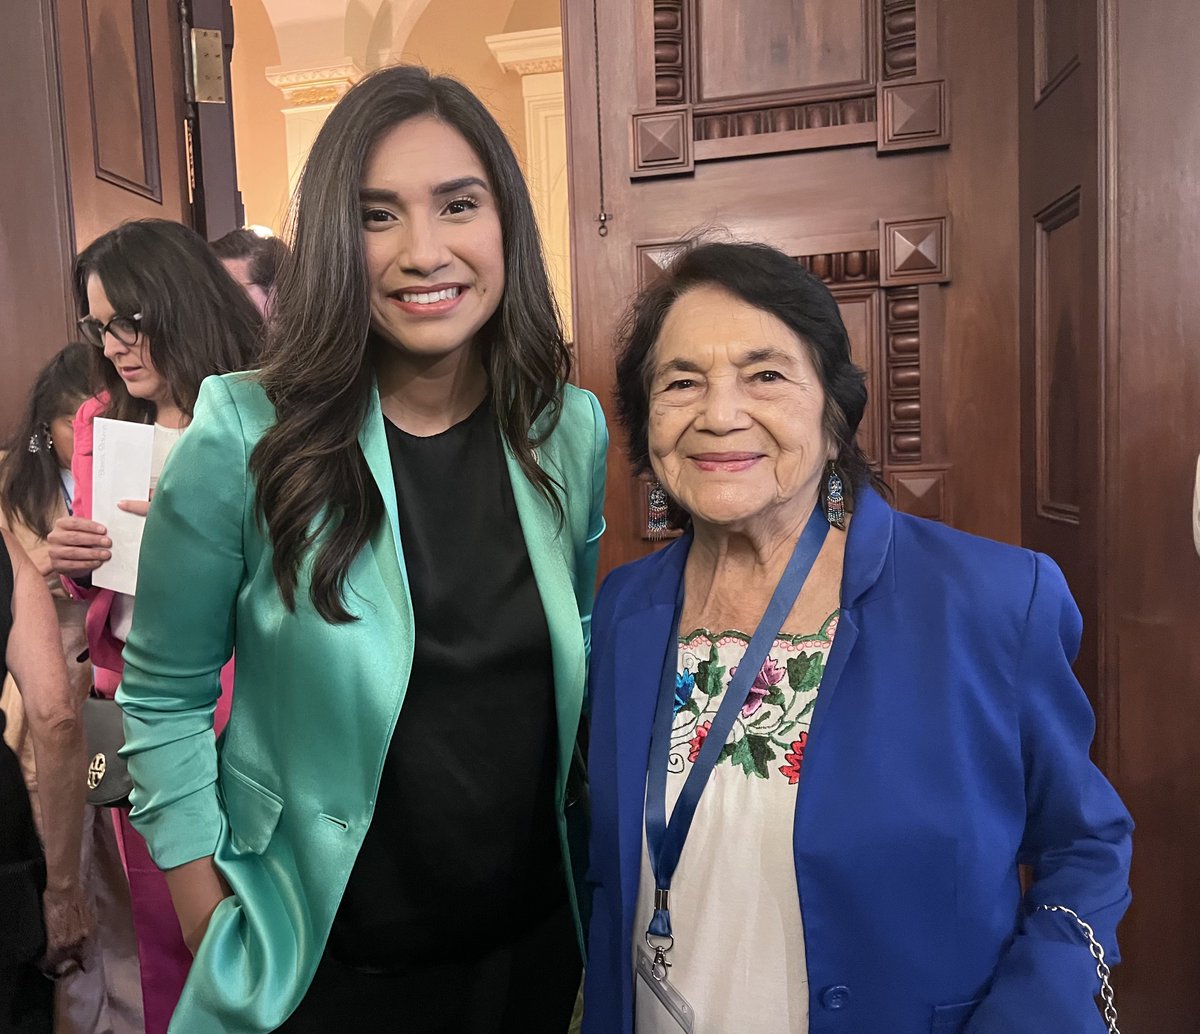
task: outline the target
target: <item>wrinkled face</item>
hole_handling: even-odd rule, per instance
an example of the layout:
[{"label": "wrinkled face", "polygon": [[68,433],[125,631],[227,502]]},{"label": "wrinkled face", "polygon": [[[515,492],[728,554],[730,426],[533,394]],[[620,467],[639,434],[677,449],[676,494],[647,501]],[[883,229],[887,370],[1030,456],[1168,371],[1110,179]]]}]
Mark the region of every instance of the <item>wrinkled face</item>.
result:
[{"label": "wrinkled face", "polygon": [[468,349],[497,308],[506,283],[500,217],[489,179],[478,156],[457,130],[432,117],[418,117],[401,123],[381,134],[368,156],[360,190],[365,258],[368,272],[373,329],[389,344],[417,358],[438,359]]},{"label": "wrinkled face", "polygon": [[670,309],[654,348],[650,396],[649,447],[652,469],[667,490],[698,522],[738,529],[750,522],[805,514],[815,502],[824,466],[835,454],[823,428],[825,395],[806,346],[782,321],[718,288],[705,285],[686,293]]},{"label": "wrinkled face", "polygon": [[250,256],[239,258],[221,259],[221,263],[242,288],[253,303],[258,309],[260,313],[265,313],[268,299],[268,293],[263,287],[252,280],[250,274],[250,270],[253,260]]},{"label": "wrinkled face", "polygon": [[[149,341],[140,331],[134,343],[128,346],[111,333],[105,334],[103,346],[104,355],[115,367],[131,396],[160,404],[170,401],[170,390],[165,380],[155,369],[150,354]],[[88,314],[106,325],[115,315],[130,316],[134,313],[117,313],[109,301],[102,283],[96,274],[91,274],[87,280]]]}]

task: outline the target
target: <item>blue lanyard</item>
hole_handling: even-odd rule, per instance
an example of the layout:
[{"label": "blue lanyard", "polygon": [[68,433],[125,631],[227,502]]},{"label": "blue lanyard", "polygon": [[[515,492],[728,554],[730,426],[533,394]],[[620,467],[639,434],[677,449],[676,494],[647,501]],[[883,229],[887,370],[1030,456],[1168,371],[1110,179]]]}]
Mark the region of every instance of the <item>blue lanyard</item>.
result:
[{"label": "blue lanyard", "polygon": [[681,576],[662,674],[650,750],[645,822],[648,851],[655,880],[655,910],[647,932],[648,943],[656,950],[656,964],[666,965],[661,954],[671,946],[660,946],[649,940],[652,936],[673,942],[669,911],[669,889],[699,801],[749,691],[802,588],[823,545],[829,526],[819,504],[813,511],[731,681],[694,764],[685,781],[668,822],[666,814],[667,777],[676,688],[679,625],[684,599],[684,580]]}]

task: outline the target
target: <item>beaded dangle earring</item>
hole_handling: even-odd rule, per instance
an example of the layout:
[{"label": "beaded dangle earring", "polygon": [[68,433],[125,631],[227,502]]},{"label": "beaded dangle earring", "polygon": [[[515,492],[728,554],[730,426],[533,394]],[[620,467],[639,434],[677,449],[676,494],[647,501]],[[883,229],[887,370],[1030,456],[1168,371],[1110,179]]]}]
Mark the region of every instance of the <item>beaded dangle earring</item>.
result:
[{"label": "beaded dangle earring", "polygon": [[842,478],[838,474],[834,461],[829,461],[826,485],[826,515],[829,525],[844,531],[845,510]]},{"label": "beaded dangle earring", "polygon": [[648,495],[648,510],[647,529],[651,538],[656,538],[664,534],[668,529],[669,514],[668,509],[668,497],[660,482],[655,480],[650,487]]},{"label": "beaded dangle earring", "polygon": [[32,454],[36,454],[44,451],[50,451],[53,447],[53,442],[48,424],[43,424],[41,430],[36,432],[30,436],[27,448],[27,451]]}]

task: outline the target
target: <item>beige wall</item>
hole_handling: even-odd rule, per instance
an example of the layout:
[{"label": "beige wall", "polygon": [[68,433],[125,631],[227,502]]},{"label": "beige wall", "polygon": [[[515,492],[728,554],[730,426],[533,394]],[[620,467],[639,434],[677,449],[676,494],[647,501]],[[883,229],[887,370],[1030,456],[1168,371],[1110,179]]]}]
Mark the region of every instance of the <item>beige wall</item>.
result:
[{"label": "beige wall", "polygon": [[[312,26],[313,41],[301,49],[315,55],[327,50],[330,64],[339,64],[348,56],[358,59],[364,68],[373,66],[378,52],[389,48],[394,59],[425,64],[437,73],[453,75],[472,89],[488,107],[507,134],[523,166],[526,158],[524,106],[520,76],[502,71],[484,41],[485,36],[557,26],[561,23],[559,0],[430,0],[406,38],[385,39],[386,26],[400,23],[409,0],[384,0],[370,26],[361,27],[357,35],[367,35],[366,52],[360,57],[345,53],[352,27],[348,13],[344,35],[331,41],[328,24]],[[243,195],[247,222],[283,230],[289,196],[287,140],[283,110],[287,103],[279,89],[267,81],[267,70],[285,66],[301,42],[289,36],[287,56],[281,58],[279,43],[262,0],[233,0],[235,31],[232,82],[239,185]],[[304,29],[294,25],[287,27],[292,36]]]},{"label": "beige wall", "polygon": [[515,0],[503,32],[515,32],[556,27],[561,27],[561,8],[559,0]]},{"label": "beige wall", "polygon": [[231,75],[233,96],[236,151],[239,187],[242,193],[247,223],[265,225],[278,232],[282,230],[288,199],[287,152],[282,93],[266,80],[266,69],[280,63],[279,49],[272,26],[261,0],[234,0],[234,46]]}]

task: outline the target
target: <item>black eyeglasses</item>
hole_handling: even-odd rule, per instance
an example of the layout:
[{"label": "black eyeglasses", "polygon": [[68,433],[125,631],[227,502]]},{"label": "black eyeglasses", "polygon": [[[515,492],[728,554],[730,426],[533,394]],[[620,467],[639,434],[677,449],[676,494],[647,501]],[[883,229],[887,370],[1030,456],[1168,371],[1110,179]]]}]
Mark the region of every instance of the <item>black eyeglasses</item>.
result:
[{"label": "black eyeglasses", "polygon": [[139,312],[129,316],[115,316],[107,323],[102,323],[94,317],[90,316],[82,318],[77,321],[80,330],[87,341],[98,348],[104,348],[105,334],[110,334],[127,347],[135,345],[139,334],[139,324],[143,314]]}]

